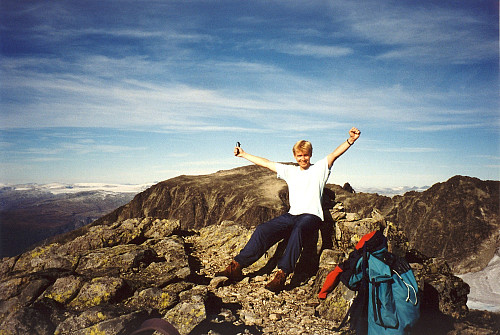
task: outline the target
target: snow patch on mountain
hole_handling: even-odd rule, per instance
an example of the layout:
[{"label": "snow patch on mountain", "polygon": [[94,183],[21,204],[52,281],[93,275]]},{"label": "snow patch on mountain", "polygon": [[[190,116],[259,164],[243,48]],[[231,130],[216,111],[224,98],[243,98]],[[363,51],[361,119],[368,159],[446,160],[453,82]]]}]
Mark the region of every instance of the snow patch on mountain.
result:
[{"label": "snow patch on mountain", "polygon": [[411,191],[422,192],[431,187],[429,186],[423,186],[419,187],[415,186],[410,187],[408,186],[402,186],[400,187],[385,188],[369,187],[363,187],[355,188],[356,193],[357,192],[370,193],[374,193],[385,196],[392,197],[398,195],[402,195],[406,193]]},{"label": "snow patch on mountain", "polygon": [[470,309],[485,310],[493,312],[500,312],[500,249],[498,249],[494,257],[490,261],[487,267],[480,271],[457,276],[464,280],[470,287],[470,292],[468,296],[468,300],[467,305]]}]

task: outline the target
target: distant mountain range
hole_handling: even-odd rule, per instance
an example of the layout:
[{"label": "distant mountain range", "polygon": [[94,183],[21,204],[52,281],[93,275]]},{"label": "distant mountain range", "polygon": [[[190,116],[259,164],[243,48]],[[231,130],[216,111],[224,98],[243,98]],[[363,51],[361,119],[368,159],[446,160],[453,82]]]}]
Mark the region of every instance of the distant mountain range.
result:
[{"label": "distant mountain range", "polygon": [[398,195],[402,195],[408,192],[414,191],[418,192],[422,192],[430,188],[430,186],[420,186],[422,187],[414,186],[411,187],[407,186],[402,186],[400,187],[386,188],[366,187],[368,188],[361,187],[356,189],[355,191],[359,192],[368,193],[374,193],[385,196],[389,196],[390,197]]},{"label": "distant mountain range", "polygon": [[0,191],[16,191],[36,192],[56,194],[78,193],[80,192],[99,191],[113,193],[138,193],[151,186],[154,183],[144,184],[124,184],[102,183],[76,183],[72,184],[64,183],[57,183],[39,184],[35,183],[19,184],[4,184],[0,183]]},{"label": "distant mountain range", "polygon": [[13,256],[25,251],[28,247],[49,237],[76,229],[89,223],[132,200],[135,195],[150,186],[149,184],[141,185],[128,185],[88,183],[70,184],[52,183],[46,184],[0,185],[0,257]]},{"label": "distant mountain range", "polygon": [[[102,183],[54,183],[40,184],[36,183],[16,184],[6,184],[0,183],[0,192],[7,190],[13,191],[34,193],[36,192],[56,194],[68,194],[73,193],[99,191],[113,193],[132,193],[136,194],[157,183],[135,184],[124,184]],[[392,188],[380,187],[363,187],[355,188],[355,192],[372,193],[387,196],[402,195],[407,192],[413,191],[422,192],[431,187],[429,186],[401,186]],[[2,203],[0,203],[0,208],[1,210]]]}]

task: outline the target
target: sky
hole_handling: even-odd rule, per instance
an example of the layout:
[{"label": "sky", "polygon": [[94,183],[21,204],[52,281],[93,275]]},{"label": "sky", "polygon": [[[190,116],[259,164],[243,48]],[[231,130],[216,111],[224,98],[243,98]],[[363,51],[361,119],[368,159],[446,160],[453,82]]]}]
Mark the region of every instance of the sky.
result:
[{"label": "sky", "polygon": [[355,188],[374,187],[423,186],[445,181],[457,174],[484,179],[500,180],[498,2],[478,0],[394,1],[375,0],[351,1],[168,1],[142,0],[36,1],[0,0],[0,183],[101,182],[135,184],[158,182],[183,174],[200,175],[251,164],[232,155],[237,140],[247,152],[279,162],[293,161],[292,145],[301,138],[313,142],[313,164],[345,141],[352,125],[361,129],[361,138],[333,165],[330,182],[342,185],[348,182]]}]

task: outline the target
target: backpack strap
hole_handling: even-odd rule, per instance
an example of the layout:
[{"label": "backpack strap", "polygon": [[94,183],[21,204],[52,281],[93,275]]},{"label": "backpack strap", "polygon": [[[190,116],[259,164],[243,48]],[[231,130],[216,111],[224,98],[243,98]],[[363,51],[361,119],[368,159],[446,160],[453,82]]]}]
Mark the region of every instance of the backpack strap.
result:
[{"label": "backpack strap", "polygon": [[379,321],[380,322],[382,327],[385,327],[382,316],[380,314],[380,306],[381,304],[378,298],[378,287],[377,283],[373,282],[372,283],[371,294],[372,306],[372,310],[374,311],[373,315],[375,322]]}]

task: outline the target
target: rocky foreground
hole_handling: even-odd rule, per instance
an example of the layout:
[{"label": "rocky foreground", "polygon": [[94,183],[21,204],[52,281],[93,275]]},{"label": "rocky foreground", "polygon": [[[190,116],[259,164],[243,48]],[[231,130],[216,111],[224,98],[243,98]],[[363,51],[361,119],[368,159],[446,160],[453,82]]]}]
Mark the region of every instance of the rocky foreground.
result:
[{"label": "rocky foreground", "polygon": [[[402,232],[376,212],[364,219],[353,213],[346,213],[341,203],[336,203],[330,212],[335,221],[330,222],[333,234],[322,234],[308,246],[294,276],[289,279],[285,291],[275,294],[264,289],[264,285],[269,279],[282,246],[278,245],[246,271],[247,277],[237,284],[229,285],[224,277],[212,277],[215,272],[224,267],[249,238],[253,230],[228,221],[195,230],[183,230],[178,220],[139,218],[86,227],[78,231],[78,236],[64,243],[56,242],[39,247],[17,257],[5,258],[0,262],[0,334],[104,334],[115,335],[129,334],[145,320],[160,317],[169,321],[183,334],[325,334],[346,333],[333,331],[344,315],[353,293],[341,285],[324,301],[319,301],[316,296],[325,276],[364,233],[374,229],[383,228],[394,252],[410,256],[423,294],[423,316],[418,332],[429,334],[496,334],[499,326],[498,316],[493,314],[469,314],[466,306],[468,287],[462,280],[454,276],[443,259],[426,257],[409,249],[407,240]],[[322,245],[334,245],[331,249],[323,249]]]}]

